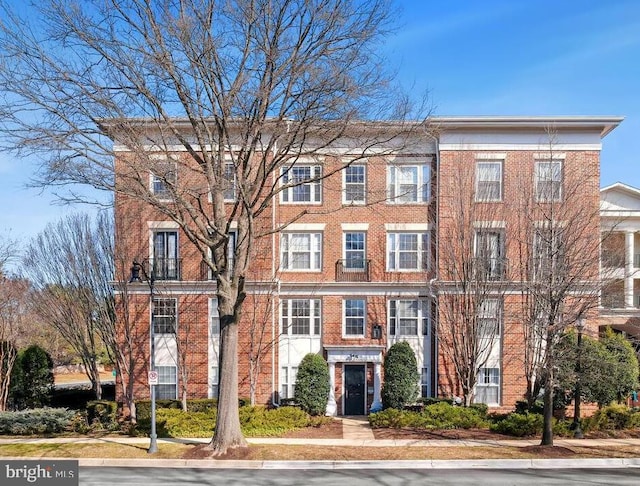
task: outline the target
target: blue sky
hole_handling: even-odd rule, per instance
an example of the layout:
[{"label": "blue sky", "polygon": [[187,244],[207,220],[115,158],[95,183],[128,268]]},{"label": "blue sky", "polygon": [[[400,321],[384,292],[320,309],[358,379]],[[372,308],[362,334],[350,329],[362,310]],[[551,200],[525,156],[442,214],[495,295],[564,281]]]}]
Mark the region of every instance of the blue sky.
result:
[{"label": "blue sky", "polygon": [[[640,3],[635,0],[593,1],[589,0],[521,1],[395,0],[399,8],[398,31],[385,42],[385,49],[403,87],[419,93],[429,89],[435,115],[618,115],[626,117],[623,123],[605,138],[601,161],[601,187],[620,181],[640,188]],[[51,195],[23,187],[35,169],[31,161],[19,161],[0,154],[0,229],[24,241],[70,210],[51,204]]]}]

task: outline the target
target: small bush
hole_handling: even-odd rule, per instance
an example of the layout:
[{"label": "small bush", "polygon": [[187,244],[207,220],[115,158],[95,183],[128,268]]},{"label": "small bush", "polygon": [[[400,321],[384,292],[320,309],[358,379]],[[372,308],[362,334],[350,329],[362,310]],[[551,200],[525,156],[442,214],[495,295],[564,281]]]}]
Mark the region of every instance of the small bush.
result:
[{"label": "small bush", "polygon": [[330,380],[328,366],[326,362],[322,356],[314,353],[309,353],[303,357],[298,369],[295,385],[294,400],[300,408],[309,414],[314,416],[323,414],[325,412],[330,390]]},{"label": "small bush", "polygon": [[484,403],[473,403],[468,407],[471,409],[475,410],[482,418],[486,418],[488,414],[488,405]]},{"label": "small bush", "polygon": [[369,423],[374,428],[401,428],[409,426],[410,423],[415,423],[416,420],[413,416],[416,412],[407,411],[390,408],[386,409],[369,415]]},{"label": "small bush", "polygon": [[420,397],[418,400],[419,403],[421,403],[426,406],[438,403],[446,403],[450,405],[453,405],[453,399],[451,398],[433,397]]},{"label": "small bush", "polygon": [[526,413],[522,414],[518,413],[512,413],[497,422],[490,425],[490,429],[493,431],[508,435],[519,437],[523,437],[542,433],[543,427],[543,416],[535,413]]},{"label": "small bush", "polygon": [[52,434],[62,432],[71,428],[76,412],[67,409],[59,408],[42,408],[13,412],[0,412],[0,434],[13,435],[29,435]]},{"label": "small bush", "polygon": [[409,410],[400,410],[389,408],[377,413],[370,414],[369,421],[372,427],[377,428],[401,428],[406,427],[426,429],[430,430],[437,429],[458,429],[481,428],[486,427],[487,423],[481,415],[476,409],[453,406],[445,402],[441,402],[426,406],[422,412],[418,412]]},{"label": "small bush", "polygon": [[625,404],[612,404],[601,408],[594,413],[592,417],[585,419],[584,422],[589,429],[602,431],[613,430],[619,430],[637,427],[640,423],[640,418],[637,413],[632,412]]},{"label": "small bush", "polygon": [[99,400],[101,401],[92,401],[87,404],[87,421],[89,426],[93,428],[97,428],[112,431],[119,430],[120,426],[117,419],[118,404],[113,401]]}]

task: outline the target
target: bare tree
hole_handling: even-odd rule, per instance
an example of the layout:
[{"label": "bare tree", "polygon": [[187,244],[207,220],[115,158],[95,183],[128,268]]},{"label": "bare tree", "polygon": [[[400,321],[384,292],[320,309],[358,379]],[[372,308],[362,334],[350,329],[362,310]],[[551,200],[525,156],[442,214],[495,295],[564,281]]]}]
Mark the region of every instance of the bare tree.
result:
[{"label": "bare tree", "polygon": [[556,375],[559,364],[564,358],[559,344],[565,333],[576,325],[577,321],[591,316],[598,305],[602,281],[599,266],[600,245],[601,241],[598,186],[597,153],[585,154],[581,158],[575,153],[559,153],[556,149],[557,142],[553,127],[547,130],[548,147],[537,154],[534,163],[520,171],[518,185],[518,201],[513,209],[519,218],[518,235],[520,276],[523,295],[521,302],[521,316],[525,341],[525,373],[528,385],[527,398],[532,401],[542,389],[544,400],[544,425],[542,445],[553,445],[552,423],[554,390],[558,383]]},{"label": "bare tree", "polygon": [[3,277],[0,280],[0,411],[7,411],[11,380],[11,376],[19,348],[18,343],[20,336],[19,330],[23,327],[27,306],[28,282],[19,279]]},{"label": "bare tree", "polygon": [[56,224],[49,224],[45,230],[36,236],[28,246],[23,257],[23,269],[35,288],[32,297],[35,310],[44,322],[56,329],[72,347],[79,357],[98,399],[102,396],[98,356],[102,350],[106,350],[111,358],[117,363],[117,352],[112,282],[113,278],[113,226],[109,217],[101,216],[94,228],[88,215],[70,215]]},{"label": "bare tree", "polygon": [[441,352],[446,361],[446,372],[441,378],[448,386],[448,393],[461,394],[465,406],[469,406],[474,400],[478,375],[499,352],[501,336],[504,331],[502,323],[503,301],[509,280],[505,227],[495,224],[504,221],[504,206],[501,202],[500,186],[477,182],[475,160],[469,160],[451,160],[446,163],[447,177],[442,177],[440,213],[439,256],[440,278],[438,285],[439,303],[438,336]]},{"label": "bare tree", "polygon": [[[51,186],[80,183],[117,192],[122,202],[128,197],[151,206],[178,225],[212,271],[216,282],[221,329],[221,358],[218,418],[211,446],[215,454],[246,443],[240,431],[237,400],[237,354],[238,330],[253,241],[273,230],[257,223],[279,193],[329,176],[334,170],[303,176],[292,169],[301,158],[316,158],[337,146],[348,156],[345,163],[404,144],[404,136],[422,125],[402,123],[407,118],[422,119],[421,104],[410,114],[406,98],[397,96],[378,48],[393,18],[389,0],[232,0],[224,2],[209,0],[115,0],[76,2],[49,0],[21,19],[5,3],[0,33],[0,79],[2,128],[13,150],[42,157],[41,183]],[[228,264],[229,233],[233,222],[237,236],[232,269]],[[148,187],[150,171],[165,188],[162,198]],[[394,119],[394,123],[362,123],[358,119]],[[66,200],[85,199],[77,193],[67,193]],[[121,153],[113,166],[114,150],[111,139]],[[225,202],[231,191],[235,202]]]}]

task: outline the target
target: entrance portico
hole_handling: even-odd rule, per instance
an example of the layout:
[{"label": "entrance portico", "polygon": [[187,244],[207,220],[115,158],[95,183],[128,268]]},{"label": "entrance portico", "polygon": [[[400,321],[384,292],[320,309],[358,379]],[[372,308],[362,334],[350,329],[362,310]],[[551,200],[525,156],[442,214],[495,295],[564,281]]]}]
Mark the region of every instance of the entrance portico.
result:
[{"label": "entrance portico", "polygon": [[[381,396],[381,378],[382,356],[385,346],[325,346],[330,377],[330,392],[326,410],[326,416],[337,416],[338,409],[336,398],[336,364],[342,364],[342,382],[341,386],[342,394],[341,410],[343,415],[349,414],[358,415],[382,409]],[[367,363],[372,363],[374,367],[373,372],[373,387],[367,386]],[[368,396],[372,395],[371,409],[367,410]]]}]

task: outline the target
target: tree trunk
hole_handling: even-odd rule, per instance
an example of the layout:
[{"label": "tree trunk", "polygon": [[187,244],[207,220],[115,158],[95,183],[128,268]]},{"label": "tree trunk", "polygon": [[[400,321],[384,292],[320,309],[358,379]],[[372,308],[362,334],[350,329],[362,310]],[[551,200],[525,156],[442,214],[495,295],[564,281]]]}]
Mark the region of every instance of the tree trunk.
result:
[{"label": "tree trunk", "polygon": [[543,431],[541,445],[548,446],[553,446],[553,384],[551,379],[547,377],[544,390],[544,409],[543,413],[544,417],[543,426]]},{"label": "tree trunk", "polygon": [[[237,316],[230,312],[225,312],[220,318],[221,331],[220,356],[220,369],[226,373],[220,375],[219,386],[219,395],[217,409],[217,421],[213,437],[209,445],[215,455],[225,454],[229,448],[246,447],[247,444],[240,427],[238,400],[238,365],[237,361],[238,327]],[[224,305],[220,305],[221,311]]]}]

